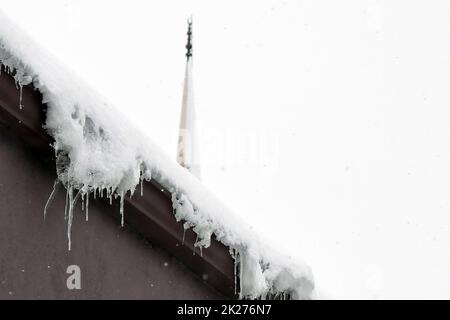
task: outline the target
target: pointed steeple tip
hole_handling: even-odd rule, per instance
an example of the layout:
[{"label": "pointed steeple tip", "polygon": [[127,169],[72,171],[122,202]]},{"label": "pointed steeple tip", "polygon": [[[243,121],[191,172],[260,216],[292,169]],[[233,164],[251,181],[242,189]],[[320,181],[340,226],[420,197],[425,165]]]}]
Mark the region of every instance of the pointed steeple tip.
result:
[{"label": "pointed steeple tip", "polygon": [[192,56],[192,14],[187,20],[188,26],[187,37],[188,35],[186,47],[187,50],[186,55],[188,61]]}]

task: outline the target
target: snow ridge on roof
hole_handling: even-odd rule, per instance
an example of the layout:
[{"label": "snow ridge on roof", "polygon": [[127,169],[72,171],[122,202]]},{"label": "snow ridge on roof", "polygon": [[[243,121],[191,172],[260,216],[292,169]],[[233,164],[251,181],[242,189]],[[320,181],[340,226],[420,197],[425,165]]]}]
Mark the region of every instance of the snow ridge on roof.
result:
[{"label": "snow ridge on roof", "polygon": [[281,255],[260,240],[257,234],[212,194],[192,175],[165,154],[160,148],[150,141],[142,141],[143,135],[131,125],[115,107],[81,80],[31,39],[0,11],[0,61],[14,77],[19,88],[30,83],[42,93],[43,101],[48,107],[45,128],[55,141],[53,146],[57,157],[56,163],[59,182],[67,188],[68,239],[70,248],[70,231],[73,209],[78,198],[94,193],[102,196],[106,190],[106,197],[121,197],[121,213],[123,218],[123,201],[126,195],[132,195],[141,181],[154,179],[171,193],[175,216],[178,221],[184,221],[184,228],[192,228],[198,237],[195,247],[208,248],[212,234],[221,242],[230,248],[230,253],[235,259],[235,269],[239,274],[239,298],[265,298],[284,294],[295,299],[309,299],[314,297],[314,283],[312,273],[308,266],[289,257]]}]

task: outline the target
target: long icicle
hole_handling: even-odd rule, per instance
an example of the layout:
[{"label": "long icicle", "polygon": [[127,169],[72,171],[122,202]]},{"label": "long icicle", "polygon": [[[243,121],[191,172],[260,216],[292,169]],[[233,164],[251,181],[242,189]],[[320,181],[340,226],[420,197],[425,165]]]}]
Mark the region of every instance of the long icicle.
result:
[{"label": "long icicle", "polygon": [[82,190],[79,190],[74,199],[73,194],[73,187],[70,187],[69,198],[70,202],[69,206],[68,219],[68,227],[67,231],[68,243],[68,249],[70,252],[71,248],[71,230],[73,218],[73,211],[76,203],[80,195],[81,191]]},{"label": "long icicle", "polygon": [[120,206],[121,222],[121,227],[124,227],[124,191],[121,191],[120,197],[121,197],[120,202]]},{"label": "long icicle", "polygon": [[44,220],[46,219],[47,211],[49,206],[53,200],[58,186],[59,181],[57,177],[54,182],[53,188],[45,205],[44,210]]},{"label": "long icicle", "polygon": [[[70,252],[71,248],[71,229],[72,219],[71,215],[72,211],[73,195],[73,191],[71,186],[68,186],[68,199],[69,203],[68,216],[67,238],[68,238],[68,249]],[[67,201],[66,203],[66,208],[67,206]]]},{"label": "long icicle", "polygon": [[70,189],[69,185],[67,186],[66,197],[65,207],[64,216],[64,220],[67,220],[68,207],[69,199],[69,187]]},{"label": "long icicle", "polygon": [[237,267],[238,259],[238,255],[235,248],[234,250],[233,248],[234,252],[234,288],[235,296],[237,293]]},{"label": "long icicle", "polygon": [[[85,214],[85,220],[88,221],[89,217],[89,190],[88,188],[86,195],[86,202],[85,211],[86,209]],[[95,193],[95,188],[94,190],[94,195]]]},{"label": "long icicle", "polygon": [[242,265],[242,261],[240,251],[239,253],[239,266],[238,264],[239,272],[240,287],[239,294],[239,299],[242,299],[242,287],[243,271],[244,267]]},{"label": "long icicle", "polygon": [[23,85],[21,84],[19,84],[19,109],[22,110],[23,108],[22,100],[23,94]]}]

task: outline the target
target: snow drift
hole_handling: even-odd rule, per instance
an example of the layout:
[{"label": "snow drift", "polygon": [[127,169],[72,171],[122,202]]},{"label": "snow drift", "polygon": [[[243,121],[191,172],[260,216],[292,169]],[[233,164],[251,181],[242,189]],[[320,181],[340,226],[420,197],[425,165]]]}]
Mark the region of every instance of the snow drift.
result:
[{"label": "snow drift", "polygon": [[[68,224],[68,237],[70,250],[70,229],[73,216],[73,208],[78,198],[89,199],[89,194],[101,197],[120,197],[123,224],[123,200],[128,195],[132,195],[141,181],[154,179],[171,193],[175,216],[178,221],[184,221],[184,228],[191,228],[199,236],[195,246],[208,249],[212,235],[229,248],[235,262],[240,281],[240,297],[253,299],[282,295],[297,299],[313,298],[314,292],[314,281],[309,267],[286,256],[281,255],[262,242],[256,234],[210,192],[192,175],[180,166],[150,141],[143,141],[143,135],[132,127],[108,101],[79,79],[39,46],[0,12],[0,61],[15,79],[20,93],[23,85],[31,84],[43,94],[43,101],[48,107],[45,128],[55,141],[53,145],[57,157],[56,164],[58,179],[67,189],[67,199],[66,212]],[[27,108],[20,103],[19,108]]]}]

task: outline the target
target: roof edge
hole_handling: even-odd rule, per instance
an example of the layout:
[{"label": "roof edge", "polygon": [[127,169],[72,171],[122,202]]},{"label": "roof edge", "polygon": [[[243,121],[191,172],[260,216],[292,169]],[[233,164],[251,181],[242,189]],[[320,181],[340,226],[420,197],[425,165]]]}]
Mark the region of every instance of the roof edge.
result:
[{"label": "roof edge", "polygon": [[[126,224],[150,241],[163,249],[183,263],[206,283],[228,298],[237,298],[235,285],[234,260],[230,254],[228,247],[213,238],[210,247],[201,251],[194,246],[196,235],[191,229],[184,230],[183,222],[177,222],[173,213],[171,194],[154,180],[148,182],[143,180],[143,196],[126,197],[125,201],[126,215],[125,220]],[[42,94],[30,84],[18,89],[14,77],[5,71],[2,64],[0,76],[0,121],[9,127],[46,160],[54,161],[54,151],[51,145],[53,140],[45,131],[43,127],[46,116],[46,105],[42,103]],[[107,201],[104,199],[99,199],[95,201]]]}]

